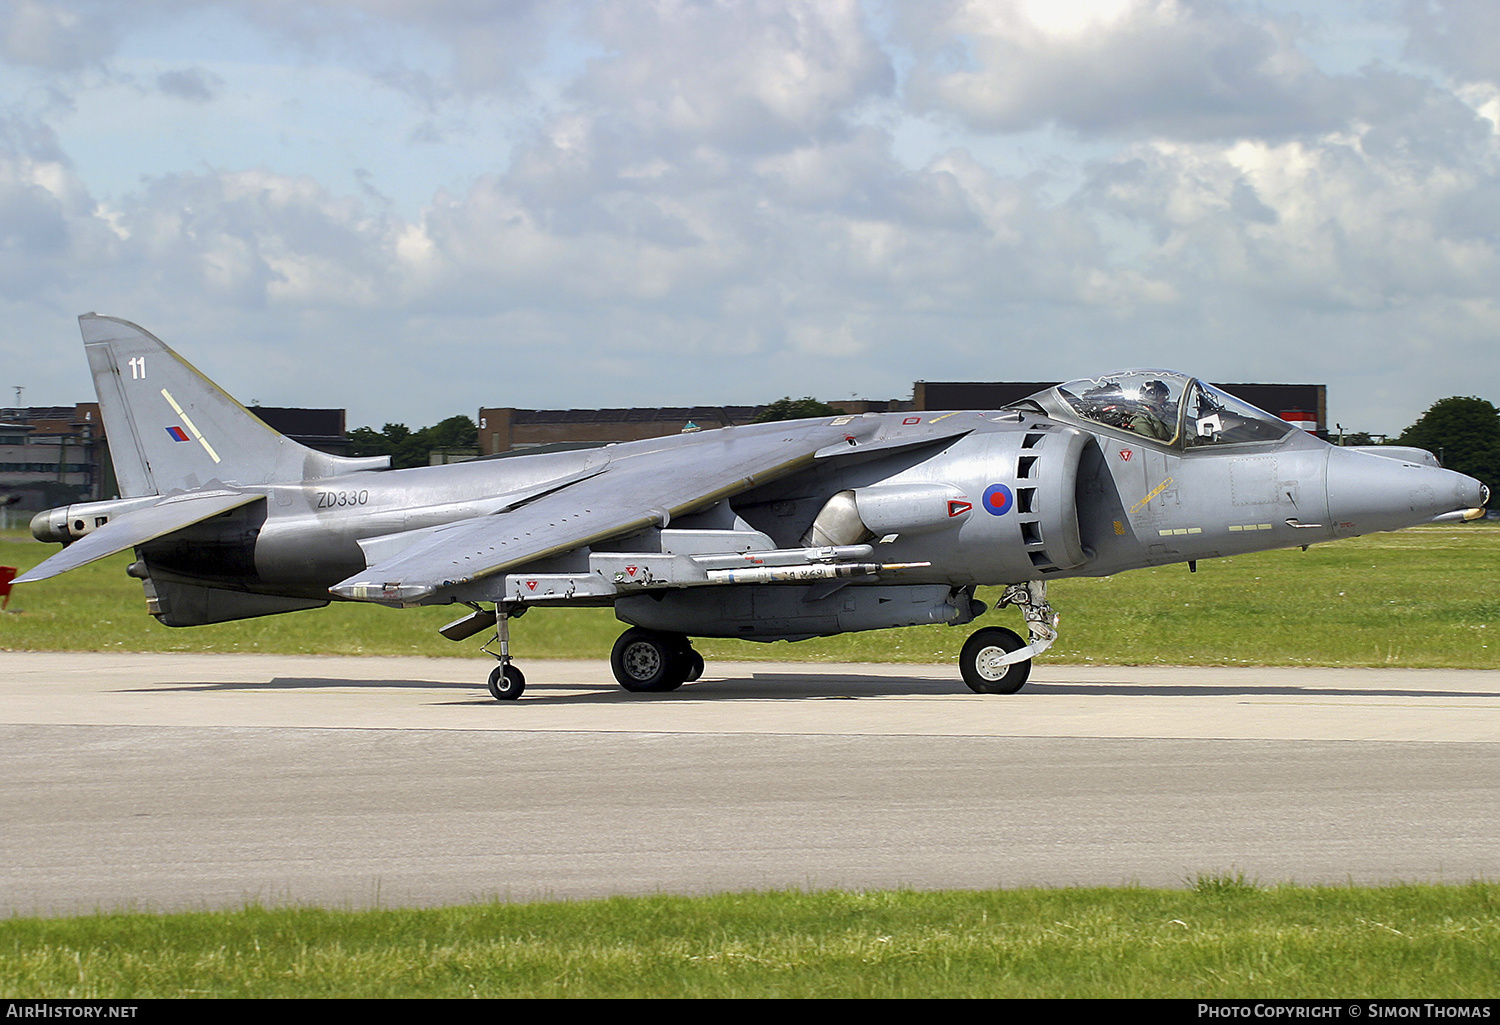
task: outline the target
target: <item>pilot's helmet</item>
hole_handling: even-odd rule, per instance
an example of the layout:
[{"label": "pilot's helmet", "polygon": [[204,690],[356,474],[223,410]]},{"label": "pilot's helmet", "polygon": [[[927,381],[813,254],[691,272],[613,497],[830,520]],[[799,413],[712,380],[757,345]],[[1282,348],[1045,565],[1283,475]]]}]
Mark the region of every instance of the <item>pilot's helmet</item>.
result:
[{"label": "pilot's helmet", "polygon": [[1151,380],[1142,385],[1140,393],[1143,401],[1156,406],[1164,406],[1168,400],[1169,390],[1165,383],[1159,380]]}]

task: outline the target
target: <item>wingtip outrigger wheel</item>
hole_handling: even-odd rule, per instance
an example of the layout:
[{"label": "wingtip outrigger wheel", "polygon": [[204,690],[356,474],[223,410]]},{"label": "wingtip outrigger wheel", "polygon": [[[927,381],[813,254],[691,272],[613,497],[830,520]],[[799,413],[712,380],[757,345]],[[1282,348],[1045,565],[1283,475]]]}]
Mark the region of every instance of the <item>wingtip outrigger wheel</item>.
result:
[{"label": "wingtip outrigger wheel", "polygon": [[492,696],[497,700],[517,700],[526,688],[524,674],[513,665],[503,664],[495,667],[488,678],[488,688]]}]

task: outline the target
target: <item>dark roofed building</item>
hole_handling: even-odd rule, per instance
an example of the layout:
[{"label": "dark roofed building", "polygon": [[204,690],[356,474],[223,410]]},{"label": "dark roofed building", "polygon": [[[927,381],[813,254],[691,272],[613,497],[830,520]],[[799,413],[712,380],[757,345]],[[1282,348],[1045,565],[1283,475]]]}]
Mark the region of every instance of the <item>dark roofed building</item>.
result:
[{"label": "dark roofed building", "polygon": [[307,408],[250,406],[249,411],[275,430],[308,447],[334,455],[348,456],[351,444],[346,432],[346,413],[345,409],[325,408],[317,409]]},{"label": "dark roofed building", "polygon": [[[511,407],[482,408],[479,412],[479,446],[481,454],[488,455],[543,446],[585,446],[663,437],[681,432],[690,426],[705,430],[751,423],[766,405],[704,406],[583,409],[519,409]],[[850,399],[829,403],[852,414],[910,409],[911,403],[899,400]]]},{"label": "dark roofed building", "polygon": [[479,445],[481,453],[487,455],[547,445],[570,444],[600,444],[666,436],[679,433],[691,424],[703,430],[751,422],[762,406],[694,406],[673,407],[535,410],[506,407],[487,408],[479,410]]}]

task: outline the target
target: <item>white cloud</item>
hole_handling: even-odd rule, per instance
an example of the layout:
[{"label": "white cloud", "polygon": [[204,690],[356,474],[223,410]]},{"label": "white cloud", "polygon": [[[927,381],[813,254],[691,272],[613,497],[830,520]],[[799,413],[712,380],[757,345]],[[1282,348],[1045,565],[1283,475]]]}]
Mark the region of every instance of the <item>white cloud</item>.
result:
[{"label": "white cloud", "polygon": [[1406,53],[1442,68],[1462,81],[1500,83],[1500,53],[1494,43],[1500,36],[1500,7],[1489,0],[1407,0],[1401,7],[1401,15],[1411,32]]},{"label": "white cloud", "polygon": [[846,110],[889,92],[895,82],[890,60],[867,30],[863,8],[853,0],[748,0],[738,3],[694,3],[687,0],[654,0],[626,5],[600,5],[585,22],[586,32],[608,52],[592,61],[570,93],[591,106],[608,110],[642,140],[675,149],[705,143],[739,153],[791,146],[839,130]]},{"label": "white cloud", "polygon": [[117,45],[118,36],[114,17],[108,6],[81,0],[73,3],[37,0],[6,0],[0,7],[0,58],[12,63],[60,72],[74,72],[98,65]]},{"label": "white cloud", "polygon": [[912,96],[921,109],[954,115],[973,129],[1015,133],[1054,122],[1090,135],[1127,136],[1142,131],[1195,138],[1288,133],[1333,125],[1344,109],[1343,86],[1325,75],[1298,48],[1290,24],[1211,0],[1076,0],[1055,5],[1023,0],[950,0],[936,10],[926,2],[903,5],[902,21],[919,55],[909,83]]}]

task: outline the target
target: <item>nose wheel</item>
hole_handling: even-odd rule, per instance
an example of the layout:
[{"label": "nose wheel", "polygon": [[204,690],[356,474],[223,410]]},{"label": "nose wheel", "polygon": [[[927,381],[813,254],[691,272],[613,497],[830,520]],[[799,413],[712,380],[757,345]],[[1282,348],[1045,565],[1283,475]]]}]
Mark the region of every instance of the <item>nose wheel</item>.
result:
[{"label": "nose wheel", "polygon": [[966,685],[978,694],[1013,694],[1020,690],[1029,676],[1032,660],[1005,662],[1006,655],[1026,647],[1025,642],[1014,632],[1005,628],[994,627],[978,630],[967,640],[960,653],[960,670]]}]

